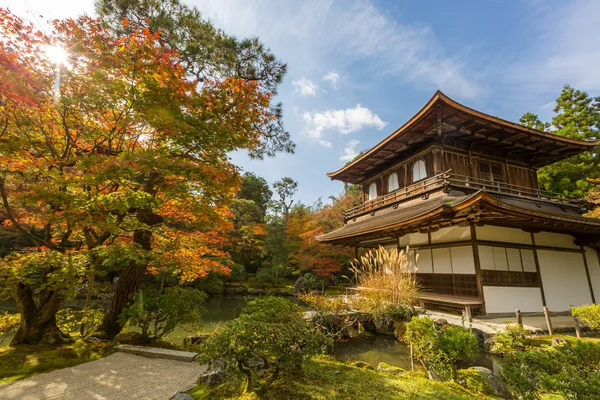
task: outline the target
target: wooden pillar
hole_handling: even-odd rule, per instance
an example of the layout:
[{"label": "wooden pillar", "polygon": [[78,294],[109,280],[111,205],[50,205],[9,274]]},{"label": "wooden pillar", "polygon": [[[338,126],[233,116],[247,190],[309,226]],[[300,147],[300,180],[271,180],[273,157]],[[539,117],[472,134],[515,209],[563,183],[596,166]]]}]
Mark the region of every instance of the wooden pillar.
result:
[{"label": "wooden pillar", "polygon": [[590,292],[592,301],[595,305],[596,302],[590,275],[589,270],[589,269],[586,257],[586,251],[584,248],[584,246],[580,246],[582,251],[582,255],[584,263],[587,278]]},{"label": "wooden pillar", "polygon": [[534,234],[533,232],[530,232],[532,244],[533,245],[534,263],[535,261],[536,270],[540,280],[540,290],[542,301],[543,306],[547,306],[545,295],[544,291],[543,282],[540,270],[538,257],[537,250],[535,243],[535,239]]},{"label": "wooden pillar", "polygon": [[355,246],[354,248],[355,252],[354,253],[355,255],[355,259],[358,259],[358,246]]},{"label": "wooden pillar", "polygon": [[547,306],[543,306],[544,315],[545,315],[546,322],[548,329],[549,335],[553,335],[553,328],[550,315],[549,312],[549,310]]},{"label": "wooden pillar", "polygon": [[481,299],[483,303],[482,307],[482,311],[485,315],[485,300],[483,290],[482,280],[481,275],[480,260],[477,242],[476,230],[475,225],[471,224],[470,227],[472,245],[474,262],[475,268],[476,279],[478,294],[479,299]]},{"label": "wooden pillar", "polygon": [[432,152],[433,156],[433,175],[436,175],[442,172],[441,170],[440,163],[439,155],[440,155],[439,149],[435,145]]}]

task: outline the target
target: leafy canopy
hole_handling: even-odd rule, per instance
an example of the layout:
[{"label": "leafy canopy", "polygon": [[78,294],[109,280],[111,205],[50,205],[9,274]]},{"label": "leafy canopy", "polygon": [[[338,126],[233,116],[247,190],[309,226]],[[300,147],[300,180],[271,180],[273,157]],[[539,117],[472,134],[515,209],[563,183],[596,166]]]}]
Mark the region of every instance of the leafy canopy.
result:
[{"label": "leafy canopy", "polygon": [[[524,125],[536,129],[553,133],[568,138],[582,140],[597,140],[600,136],[600,97],[592,98],[587,93],[565,85],[556,102],[552,123],[542,122],[537,115],[530,113],[525,113],[519,122]],[[597,147],[594,151],[575,156],[569,158],[539,169],[538,176],[541,186],[545,189],[557,193],[579,197],[585,197],[595,185],[587,179],[600,177],[600,162],[597,156],[599,150]]]},{"label": "leafy canopy", "polygon": [[[151,271],[170,268],[184,279],[194,279],[212,269],[227,271],[218,258],[225,258],[223,236],[230,227],[226,205],[235,195],[239,182],[238,171],[226,155],[233,150],[246,149],[258,156],[268,155],[285,148],[265,144],[273,139],[277,116],[273,114],[272,95],[286,68],[265,50],[255,56],[265,60],[265,70],[241,63],[240,58],[251,44],[236,44],[231,62],[216,56],[211,62],[201,59],[199,51],[182,53],[175,44],[193,47],[183,35],[176,39],[173,32],[149,29],[153,22],[147,19],[118,19],[121,30],[107,28],[106,18],[102,21],[87,17],[55,21],[47,34],[3,9],[0,13],[0,78],[2,82],[0,97],[0,191],[5,224],[28,236],[35,246],[32,251],[81,252],[90,258],[90,263],[124,265],[132,261],[141,265],[150,263]],[[56,66],[43,55],[48,44],[64,47],[69,53],[68,65]],[[192,19],[196,12],[188,10],[189,24],[213,33],[214,39],[224,36],[205,22]],[[136,235],[154,235],[150,245],[134,246]],[[60,76],[60,95],[56,98],[53,87],[56,68]],[[10,263],[2,263],[3,270],[13,271]],[[191,74],[203,64],[203,74]],[[18,258],[28,253],[15,253],[12,257]],[[232,38],[222,41],[236,43]],[[250,71],[258,75],[253,80]]]}]

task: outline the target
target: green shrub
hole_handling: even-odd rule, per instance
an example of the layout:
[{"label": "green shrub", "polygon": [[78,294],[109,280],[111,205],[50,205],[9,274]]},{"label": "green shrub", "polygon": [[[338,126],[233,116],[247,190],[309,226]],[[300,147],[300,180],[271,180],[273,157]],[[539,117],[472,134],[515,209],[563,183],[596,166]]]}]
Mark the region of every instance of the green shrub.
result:
[{"label": "green shrub", "polygon": [[137,326],[141,329],[142,341],[146,343],[157,341],[170,333],[180,324],[189,324],[196,328],[200,328],[201,320],[201,315],[204,310],[201,304],[207,297],[205,293],[196,289],[179,287],[167,287],[163,292],[153,289],[141,290],[132,305],[124,311],[120,318],[124,325],[128,319],[132,325]]},{"label": "green shrub", "polygon": [[350,300],[348,303],[345,298],[340,296],[327,296],[311,293],[300,294],[299,299],[311,307],[313,311],[311,321],[317,329],[336,340],[344,337],[348,337],[358,323],[360,318],[358,314],[351,312],[354,303]]},{"label": "green shrub", "polygon": [[271,267],[264,267],[258,270],[256,274],[256,281],[261,284],[268,284],[277,285],[285,282],[285,278],[289,276],[289,271],[285,267],[279,266],[275,266]]},{"label": "green shrub", "polygon": [[227,281],[236,282],[242,282],[246,280],[248,276],[243,265],[235,263],[230,267],[231,271],[229,275],[227,275],[223,276],[223,279]]},{"label": "green shrub", "polygon": [[526,342],[526,338],[525,336],[526,332],[522,326],[518,324],[507,324],[504,331],[494,336],[490,352],[494,354],[505,354],[517,350],[521,350],[525,349]]},{"label": "green shrub", "polygon": [[493,395],[494,391],[493,389],[486,379],[477,371],[473,369],[462,369],[457,371],[457,382],[468,390],[474,393],[485,395]]},{"label": "green shrub", "polygon": [[582,321],[587,323],[592,330],[600,330],[600,304],[590,304],[572,308],[572,315],[578,318]]},{"label": "green shrub", "polygon": [[332,345],[332,341],[303,319],[303,314],[301,308],[285,298],[267,297],[251,301],[244,308],[238,318],[228,323],[225,328],[212,337],[203,342],[201,350],[201,362],[207,362],[211,360],[218,360],[222,363],[221,368],[226,371],[236,371],[246,377],[245,390],[254,389],[253,380],[253,373],[248,362],[253,359],[262,360],[267,368],[264,384],[258,389],[266,389],[273,381],[277,380],[282,371],[295,371],[300,369],[302,361],[314,355],[324,353]]},{"label": "green shrub", "polygon": [[524,399],[536,399],[547,394],[569,399],[595,399],[600,398],[600,344],[587,341],[578,340],[552,347],[533,349],[527,351],[510,353],[504,357],[501,378],[510,388],[513,394]]},{"label": "green shrub", "polygon": [[312,291],[316,290],[320,290],[323,286],[323,279],[311,273],[306,273],[296,280],[294,287],[294,293],[299,293]]},{"label": "green shrub", "polygon": [[413,353],[416,358],[426,364],[428,368],[436,374],[443,380],[456,379],[456,362],[460,360],[466,361],[475,357],[479,352],[479,345],[477,339],[472,331],[459,326],[449,325],[439,327],[430,319],[426,317],[414,317],[407,323],[404,338],[413,348]]},{"label": "green shrub", "polygon": [[222,294],[224,291],[224,283],[221,275],[215,272],[210,272],[204,277],[199,279],[194,283],[194,287],[199,290],[211,294]]},{"label": "green shrub", "polygon": [[7,337],[11,334],[17,331],[18,327],[20,323],[20,314],[13,314],[6,312],[4,314],[0,314],[0,344],[2,344]]},{"label": "green shrub", "polygon": [[[90,308],[80,311],[75,311],[69,308],[59,309],[56,315],[57,325],[61,332],[73,336],[88,336],[95,328],[99,326],[104,315],[104,310]],[[85,325],[83,331],[81,329],[81,324]]]}]

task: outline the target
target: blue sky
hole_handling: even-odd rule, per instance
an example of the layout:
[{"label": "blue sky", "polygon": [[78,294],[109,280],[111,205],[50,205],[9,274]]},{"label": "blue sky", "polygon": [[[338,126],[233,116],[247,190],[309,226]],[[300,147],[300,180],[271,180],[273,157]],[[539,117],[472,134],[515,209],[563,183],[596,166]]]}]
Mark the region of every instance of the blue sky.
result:
[{"label": "blue sky", "polygon": [[[281,59],[288,64],[288,73],[277,96],[284,104],[284,123],[297,145],[296,153],[262,161],[249,160],[244,154],[232,154],[233,161],[245,170],[252,171],[272,182],[284,176],[289,176],[299,181],[298,198],[306,204],[342,192],[342,183],[330,181],[325,174],[338,169],[357,152],[370,148],[401,125],[422,107],[437,89],[468,106],[516,122],[523,113],[530,111],[545,119],[551,119],[554,100],[565,83],[600,96],[600,1],[510,1],[506,0],[436,1],[351,0],[339,1],[315,0],[188,0],[188,4],[196,5],[216,26],[240,37],[257,36]],[[5,0],[4,4],[19,15],[31,19],[33,14],[56,18],[93,12],[93,1]]]}]

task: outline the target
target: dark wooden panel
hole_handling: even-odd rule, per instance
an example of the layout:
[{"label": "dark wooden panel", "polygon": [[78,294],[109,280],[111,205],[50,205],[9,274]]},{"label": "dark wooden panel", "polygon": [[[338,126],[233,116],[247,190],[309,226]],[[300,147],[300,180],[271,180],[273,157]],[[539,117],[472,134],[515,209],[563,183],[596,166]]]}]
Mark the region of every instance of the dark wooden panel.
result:
[{"label": "dark wooden panel", "polygon": [[477,297],[478,295],[476,277],[474,274],[456,274],[422,273],[417,273],[417,279],[425,291],[442,294],[447,294],[461,296],[472,296]]},{"label": "dark wooden panel", "polygon": [[540,281],[539,274],[535,272],[507,271],[487,270],[481,270],[482,280],[483,285],[490,286],[509,286],[532,287],[540,287]]}]

